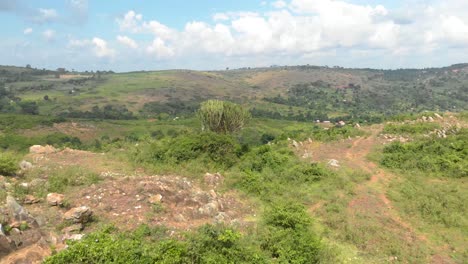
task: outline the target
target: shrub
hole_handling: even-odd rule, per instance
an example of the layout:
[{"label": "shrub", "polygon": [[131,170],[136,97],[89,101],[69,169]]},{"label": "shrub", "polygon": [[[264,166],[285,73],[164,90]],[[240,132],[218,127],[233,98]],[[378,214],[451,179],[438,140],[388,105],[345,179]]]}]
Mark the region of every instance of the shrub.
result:
[{"label": "shrub", "polygon": [[145,162],[154,163],[152,162],[167,163],[179,163],[197,159],[206,159],[219,165],[227,167],[231,166],[237,161],[240,154],[241,148],[240,146],[231,136],[213,133],[202,133],[198,134],[182,135],[175,138],[167,138],[150,144],[137,158]]},{"label": "shrub", "polygon": [[18,169],[17,160],[11,156],[9,155],[4,154],[0,154],[0,174],[9,176],[10,175],[14,175],[15,173]]},{"label": "shrub", "polygon": [[250,118],[251,117],[249,112],[238,105],[233,103],[215,100],[208,100],[210,101],[203,102],[198,112],[198,116],[202,123],[203,130],[204,129],[218,133],[230,133],[238,131],[243,128],[243,127]]}]

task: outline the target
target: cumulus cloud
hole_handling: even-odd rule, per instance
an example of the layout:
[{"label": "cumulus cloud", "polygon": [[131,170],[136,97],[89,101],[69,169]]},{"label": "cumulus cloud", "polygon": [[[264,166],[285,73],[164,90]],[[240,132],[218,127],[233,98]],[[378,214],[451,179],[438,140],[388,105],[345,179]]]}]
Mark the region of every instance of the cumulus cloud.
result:
[{"label": "cumulus cloud", "polygon": [[33,31],[33,29],[31,28],[27,28],[23,30],[23,34],[27,35],[32,33]]},{"label": "cumulus cloud", "polygon": [[33,17],[32,18],[33,21],[37,23],[43,23],[52,22],[58,19],[59,16],[56,10],[55,9],[39,8],[37,11],[36,15]]},{"label": "cumulus cloud", "polygon": [[127,31],[135,33],[141,31],[141,22],[143,17],[141,14],[137,14],[134,10],[130,10],[121,18],[117,19],[117,24],[118,22],[121,31]]},{"label": "cumulus cloud", "polygon": [[116,53],[114,49],[109,48],[107,42],[104,40],[100,38],[96,37],[94,37],[91,42],[93,46],[93,51],[95,55],[99,58],[110,58],[114,57]]},{"label": "cumulus cloud", "polygon": [[272,3],[272,6],[276,8],[283,8],[287,6],[287,3],[285,1],[279,0],[280,1],[276,1]]},{"label": "cumulus cloud", "polygon": [[44,31],[43,30],[42,35],[46,41],[53,41],[55,39],[56,33],[54,30],[48,29]]},{"label": "cumulus cloud", "polygon": [[152,55],[159,59],[166,59],[171,57],[174,56],[174,52],[172,48],[168,47],[164,41],[160,38],[155,38],[153,42],[148,46],[146,50],[148,54]]},{"label": "cumulus cloud", "polygon": [[138,48],[138,44],[132,39],[126,36],[121,36],[120,34],[117,38],[118,42],[130,48],[134,49]]}]

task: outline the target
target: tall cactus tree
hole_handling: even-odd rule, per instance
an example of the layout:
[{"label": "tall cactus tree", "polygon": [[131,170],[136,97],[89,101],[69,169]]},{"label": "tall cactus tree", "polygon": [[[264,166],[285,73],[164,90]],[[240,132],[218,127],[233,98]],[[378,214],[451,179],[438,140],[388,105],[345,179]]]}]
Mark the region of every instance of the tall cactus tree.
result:
[{"label": "tall cactus tree", "polygon": [[247,123],[251,116],[249,112],[239,105],[229,102],[222,101],[216,100],[209,100],[202,103],[200,108],[198,112],[198,116],[201,121],[202,125],[202,130],[208,130],[213,132],[226,134],[227,133],[232,133],[241,130],[243,126]]}]

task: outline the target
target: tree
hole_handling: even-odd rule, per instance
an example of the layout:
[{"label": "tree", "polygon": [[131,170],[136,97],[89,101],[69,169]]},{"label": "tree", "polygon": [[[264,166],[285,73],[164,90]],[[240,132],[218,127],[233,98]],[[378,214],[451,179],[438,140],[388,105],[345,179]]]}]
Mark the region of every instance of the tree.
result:
[{"label": "tree", "polygon": [[20,102],[19,105],[21,107],[21,111],[26,114],[38,115],[39,114],[38,107],[37,103],[33,101],[23,101],[25,102]]},{"label": "tree", "polygon": [[198,112],[198,116],[202,123],[202,129],[212,131],[218,133],[230,133],[235,132],[241,130],[246,123],[247,123],[251,116],[249,112],[239,105],[229,102],[222,101],[216,100],[209,100],[202,103],[200,108]]}]

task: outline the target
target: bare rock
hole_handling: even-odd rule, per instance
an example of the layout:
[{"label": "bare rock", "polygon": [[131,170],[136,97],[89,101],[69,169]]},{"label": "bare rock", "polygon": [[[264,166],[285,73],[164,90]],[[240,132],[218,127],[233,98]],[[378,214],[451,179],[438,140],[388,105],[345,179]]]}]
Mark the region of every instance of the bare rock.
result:
[{"label": "bare rock", "polygon": [[90,220],[93,213],[91,209],[87,206],[81,206],[79,207],[73,208],[66,212],[63,217],[65,220],[70,221],[74,223],[85,223],[89,221]]},{"label": "bare rock", "polygon": [[156,204],[161,203],[162,199],[163,198],[161,194],[157,194],[155,195],[151,195],[148,200],[148,202],[152,204]]},{"label": "bare rock", "polygon": [[40,199],[37,198],[31,195],[26,195],[23,201],[24,204],[32,204],[40,202]]},{"label": "bare rock", "polygon": [[78,233],[84,229],[84,228],[83,224],[79,223],[77,223],[64,228],[62,231],[66,234]]},{"label": "bare rock", "polygon": [[442,116],[437,113],[434,113],[434,115],[437,119],[441,120],[444,118]]},{"label": "bare rock", "polygon": [[358,123],[356,123],[354,127],[357,128],[361,128],[360,124]]},{"label": "bare rock", "polygon": [[434,122],[434,121],[433,117],[429,116],[428,119],[429,122]]},{"label": "bare rock", "polygon": [[295,148],[298,148],[299,146],[299,144],[294,140],[293,139],[292,144]]},{"label": "bare rock", "polygon": [[56,150],[53,146],[48,145],[44,146],[38,145],[34,145],[30,147],[29,151],[33,154],[49,154],[57,152],[57,148]]},{"label": "bare rock", "polygon": [[63,194],[53,193],[49,193],[46,199],[48,204],[52,206],[56,206],[63,205],[64,196]]},{"label": "bare rock", "polygon": [[35,223],[35,219],[28,213],[28,211],[18,204],[16,200],[11,196],[7,196],[6,201],[7,207],[10,212],[10,215],[14,217],[14,220],[21,222],[22,221],[26,221],[30,224]]},{"label": "bare rock", "polygon": [[32,163],[31,163],[27,161],[23,160],[24,161],[21,161],[19,165],[22,171],[23,170],[28,170],[32,168],[33,167]]},{"label": "bare rock", "polygon": [[213,174],[209,173],[206,173],[204,177],[205,184],[209,185],[208,186],[216,188],[217,187],[222,183],[224,179],[222,175],[218,173]]},{"label": "bare rock", "polygon": [[338,160],[334,159],[330,159],[328,162],[328,166],[329,165],[333,167],[340,167]]},{"label": "bare rock", "polygon": [[69,240],[73,241],[77,241],[81,240],[84,236],[84,234],[67,234],[69,235],[65,235],[62,239],[64,241]]}]

